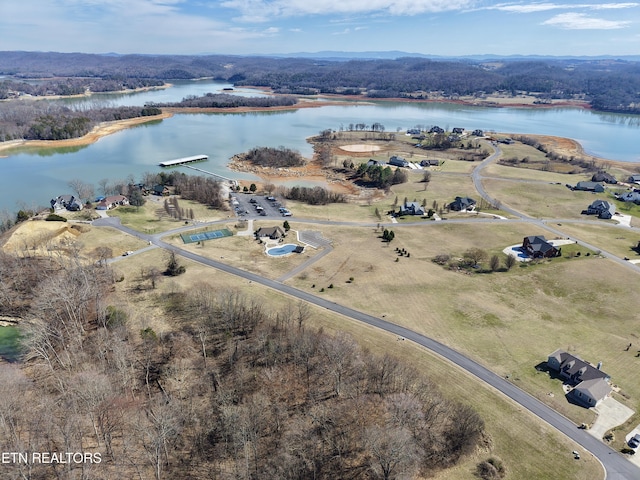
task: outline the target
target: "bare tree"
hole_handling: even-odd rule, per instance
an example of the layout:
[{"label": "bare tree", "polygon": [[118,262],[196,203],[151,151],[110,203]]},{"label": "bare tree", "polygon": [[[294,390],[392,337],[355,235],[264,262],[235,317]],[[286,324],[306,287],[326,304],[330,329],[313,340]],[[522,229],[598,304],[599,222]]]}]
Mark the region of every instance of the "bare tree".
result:
[{"label": "bare tree", "polygon": [[410,432],[406,429],[389,425],[384,427],[376,426],[369,427],[365,433],[365,440],[370,459],[370,468],[375,477],[387,480],[397,479],[399,475],[410,477],[414,475],[417,471],[419,456],[418,448]]},{"label": "bare tree", "polygon": [[87,183],[80,179],[72,179],[68,182],[68,186],[77,194],[78,198],[84,201],[90,200],[90,199],[94,194],[94,190],[93,186]]},{"label": "bare tree", "polygon": [[478,264],[486,259],[488,255],[486,251],[476,247],[473,247],[464,252],[464,258],[474,267],[478,265]]},{"label": "bare tree", "polygon": [[352,367],[355,360],[356,346],[354,340],[349,336],[345,334],[341,334],[337,336],[325,339],[320,347],[323,355],[326,361],[326,370],[333,379],[333,391],[335,396],[340,396],[342,392],[344,378]]},{"label": "bare tree", "polygon": [[508,254],[505,260],[505,265],[508,271],[509,270],[515,265],[517,261],[516,257],[512,254]]},{"label": "bare tree", "polygon": [[297,305],[297,319],[298,329],[303,329],[305,323],[311,318],[312,314],[310,305],[306,302],[300,300]]}]

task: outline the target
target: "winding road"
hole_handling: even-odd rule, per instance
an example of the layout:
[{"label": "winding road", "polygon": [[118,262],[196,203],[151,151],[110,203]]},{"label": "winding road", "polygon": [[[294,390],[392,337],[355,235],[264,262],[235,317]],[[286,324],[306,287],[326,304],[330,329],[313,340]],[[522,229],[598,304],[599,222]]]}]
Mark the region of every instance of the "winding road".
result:
[{"label": "winding road", "polygon": [[[202,256],[163,241],[164,236],[190,230],[194,227],[187,226],[168,232],[150,235],[141,233],[120,224],[119,218],[110,217],[98,219],[92,223],[97,226],[109,226],[151,243],[139,252],[158,247],[168,250],[193,261],[265,286],[295,298],[404,338],[425,348],[454,364],[489,385],[561,432],[596,457],[603,465],[607,480],[640,480],[640,469],[617,452],[576,425],[565,417],[503,378],[457,351],[435,340],[396,324],[327,300],[276,280],[272,280]],[[547,224],[548,221],[532,218],[501,204],[501,209],[515,216],[518,220],[482,219],[467,219],[460,222],[488,222],[502,223],[510,221],[525,222],[537,225],[559,236],[568,238],[563,232]],[[476,167],[471,175],[476,189],[483,198],[492,204],[496,201],[483,189],[481,170],[500,156],[500,150],[496,147],[495,152]],[[595,246],[578,241],[582,245],[593,250],[600,250],[602,255],[640,273],[640,267],[625,261]],[[317,224],[374,225],[373,224],[295,219],[300,222]],[[416,225],[425,226],[425,223],[402,224],[406,226]],[[227,218],[209,224],[228,222]],[[432,222],[428,225],[436,224],[440,222]],[[448,219],[448,223],[456,222]]]}]

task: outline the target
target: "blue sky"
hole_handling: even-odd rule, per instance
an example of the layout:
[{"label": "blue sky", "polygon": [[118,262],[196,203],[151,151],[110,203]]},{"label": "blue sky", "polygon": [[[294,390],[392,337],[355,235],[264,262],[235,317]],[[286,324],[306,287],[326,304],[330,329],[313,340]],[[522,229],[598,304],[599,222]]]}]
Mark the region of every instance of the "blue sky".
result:
[{"label": "blue sky", "polygon": [[561,2],[501,2],[462,0],[88,0],[0,0],[0,50],[48,51],[102,53],[197,54],[251,54],[313,52],[328,50],[353,51],[400,51],[451,56],[478,54],[513,55],[640,55],[640,3],[568,0]]}]

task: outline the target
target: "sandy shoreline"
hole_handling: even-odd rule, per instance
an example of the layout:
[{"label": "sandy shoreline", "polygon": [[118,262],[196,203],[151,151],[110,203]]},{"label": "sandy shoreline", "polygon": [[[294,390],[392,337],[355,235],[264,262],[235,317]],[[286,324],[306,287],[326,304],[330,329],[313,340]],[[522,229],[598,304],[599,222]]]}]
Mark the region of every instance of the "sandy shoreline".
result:
[{"label": "sandy shoreline", "polygon": [[101,123],[97,125],[88,133],[82,137],[63,140],[14,140],[0,143],[0,152],[11,149],[23,147],[27,148],[29,147],[54,148],[61,147],[82,146],[91,144],[103,137],[134,126],[149,122],[170,118],[173,114],[169,112],[163,112],[162,114],[153,116],[138,117],[129,119]]}]

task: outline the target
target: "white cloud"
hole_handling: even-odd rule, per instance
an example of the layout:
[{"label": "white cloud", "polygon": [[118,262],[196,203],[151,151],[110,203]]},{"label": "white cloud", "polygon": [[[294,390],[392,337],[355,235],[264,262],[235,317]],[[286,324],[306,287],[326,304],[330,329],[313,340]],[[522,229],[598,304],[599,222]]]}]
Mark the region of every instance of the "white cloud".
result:
[{"label": "white cloud", "polygon": [[565,13],[557,15],[542,23],[544,25],[556,26],[565,29],[569,29],[576,30],[580,29],[601,30],[618,29],[627,27],[632,22],[626,21],[614,21],[590,17],[584,14],[578,13]]},{"label": "white cloud", "polygon": [[533,13],[552,10],[567,9],[607,10],[634,8],[640,6],[640,3],[633,3],[629,2],[625,3],[582,4],[560,4],[545,2],[547,3],[515,4],[502,4],[486,7],[483,9],[492,10],[497,10],[516,13]]},{"label": "white cloud", "polygon": [[204,16],[196,12],[187,0],[59,0],[55,2],[48,0],[25,0],[8,2],[0,0],[0,28],[2,49],[134,53],[170,53],[208,51],[211,45],[222,51],[239,45],[252,39],[272,36],[277,33],[270,29],[259,31],[236,30],[219,15]]},{"label": "white cloud", "polygon": [[415,15],[430,12],[440,12],[462,10],[471,6],[476,2],[472,0],[326,0],[322,1],[296,0],[224,0],[221,5],[230,9],[237,10],[241,16],[237,19],[245,21],[252,21],[272,19],[276,17],[285,17],[311,15],[354,14],[386,13],[392,15]]}]

